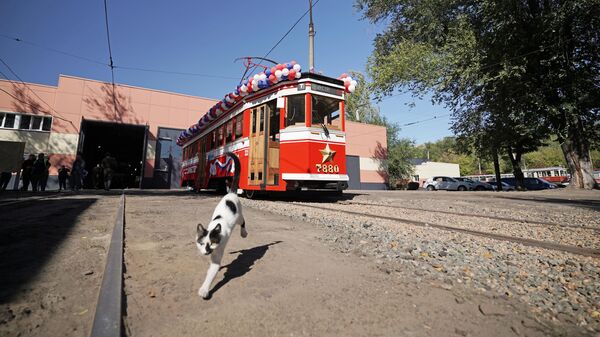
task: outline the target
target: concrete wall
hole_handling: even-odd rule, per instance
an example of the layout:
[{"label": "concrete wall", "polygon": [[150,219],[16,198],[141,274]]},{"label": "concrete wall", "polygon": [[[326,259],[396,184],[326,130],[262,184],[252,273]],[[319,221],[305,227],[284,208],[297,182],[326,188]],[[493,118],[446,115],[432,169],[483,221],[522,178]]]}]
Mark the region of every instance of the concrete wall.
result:
[{"label": "concrete wall", "polygon": [[26,142],[25,154],[43,152],[49,155],[51,164],[50,174],[55,175],[60,164],[70,166],[74,160],[79,138],[79,130],[82,119],[97,120],[128,124],[149,125],[149,130],[145,173],[145,177],[152,177],[155,154],[155,140],[158,127],[186,128],[196,122],[217,100],[124,85],[116,85],[115,98],[113,101],[113,86],[109,83],[69,76],[59,75],[58,86],[48,86],[29,83],[25,85],[0,79],[0,111],[36,115],[53,116],[51,131],[26,131],[0,128],[0,140],[17,141]]},{"label": "concrete wall", "polygon": [[381,126],[367,124],[348,121],[346,123],[346,155],[359,156],[360,168],[360,182],[363,189],[382,189],[386,187],[387,176],[381,169],[387,158],[387,132],[385,127]]}]

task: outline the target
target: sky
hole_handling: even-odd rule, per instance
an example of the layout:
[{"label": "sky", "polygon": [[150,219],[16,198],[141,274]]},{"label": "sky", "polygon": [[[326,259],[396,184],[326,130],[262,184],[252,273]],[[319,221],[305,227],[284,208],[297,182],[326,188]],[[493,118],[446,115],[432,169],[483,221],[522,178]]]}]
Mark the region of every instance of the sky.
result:
[{"label": "sky", "polygon": [[[115,82],[130,85],[217,99],[234,90],[244,70],[242,62],[233,62],[237,58],[247,56],[264,56],[308,9],[308,0],[220,1],[147,1],[138,0],[124,1],[107,0],[110,39],[115,71]],[[81,77],[110,82],[111,77],[103,0],[65,0],[43,1],[1,0],[0,5],[0,56],[23,81],[57,86],[59,74]],[[373,39],[385,26],[371,24],[354,8],[352,0],[313,0],[313,19],[315,27],[315,69],[327,76],[336,77],[347,71],[365,72],[367,60],[373,49]],[[381,113],[390,120],[401,125],[426,120],[420,123],[402,127],[399,136],[413,139],[418,144],[437,140],[450,135],[448,111],[442,106],[432,105],[428,99],[418,100],[407,93],[386,99],[378,104]],[[303,71],[308,70],[308,14],[296,26],[267,57],[280,62],[298,61],[303,67]],[[197,74],[186,75],[124,69],[135,68]],[[1,62],[0,71],[12,79],[17,80]],[[85,60],[48,50],[53,49],[87,59]],[[10,38],[19,38],[25,42],[17,42]]]}]

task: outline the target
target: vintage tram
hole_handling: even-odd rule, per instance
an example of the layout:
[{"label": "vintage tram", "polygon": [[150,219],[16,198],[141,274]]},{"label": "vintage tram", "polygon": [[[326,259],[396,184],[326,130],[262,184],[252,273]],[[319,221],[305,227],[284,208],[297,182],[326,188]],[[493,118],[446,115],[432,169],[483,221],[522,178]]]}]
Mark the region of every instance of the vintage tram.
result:
[{"label": "vintage tram", "polygon": [[[198,122],[182,133],[177,142],[183,147],[181,186],[190,186],[197,190],[211,188],[224,190],[227,178],[233,175],[234,170],[240,170],[240,192],[251,198],[257,192],[311,190],[323,190],[342,191],[348,187],[348,176],[346,172],[346,142],[344,112],[344,98],[347,93],[354,91],[356,82],[344,74],[338,79],[308,72],[302,73],[299,64],[291,63],[278,64],[244,81],[232,92],[210,109]],[[236,153],[240,160],[241,168],[234,167],[233,161],[224,154],[228,152]]]}]

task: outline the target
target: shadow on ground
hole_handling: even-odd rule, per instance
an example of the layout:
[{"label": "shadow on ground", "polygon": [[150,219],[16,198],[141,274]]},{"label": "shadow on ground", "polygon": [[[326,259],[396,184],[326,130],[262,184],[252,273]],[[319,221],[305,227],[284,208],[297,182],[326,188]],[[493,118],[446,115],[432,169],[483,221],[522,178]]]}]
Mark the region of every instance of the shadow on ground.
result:
[{"label": "shadow on ground", "polygon": [[81,199],[46,199],[36,200],[24,207],[23,205],[6,206],[0,207],[0,216],[2,220],[0,224],[0,304],[7,303],[13,298],[38,274],[60,245],[65,240],[76,223],[79,215],[96,202],[96,198],[85,198]]},{"label": "shadow on ground", "polygon": [[281,243],[283,241],[276,241],[271,243],[243,250],[232,252],[230,254],[240,254],[229,264],[220,268],[222,269],[227,268],[222,280],[217,283],[210,292],[209,298],[222,287],[230,281],[234,279],[242,276],[249,272],[254,263],[263,257],[269,248],[270,246]]}]

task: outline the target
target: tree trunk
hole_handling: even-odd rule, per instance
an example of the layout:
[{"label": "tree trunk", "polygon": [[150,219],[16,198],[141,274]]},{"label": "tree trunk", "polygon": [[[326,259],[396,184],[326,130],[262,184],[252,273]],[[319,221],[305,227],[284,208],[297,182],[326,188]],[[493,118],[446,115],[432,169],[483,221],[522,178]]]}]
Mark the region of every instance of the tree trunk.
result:
[{"label": "tree trunk", "polygon": [[498,152],[496,148],[494,146],[493,151],[493,160],[495,175],[496,179],[497,189],[496,191],[499,192],[503,191],[501,179],[500,166],[498,156]]},{"label": "tree trunk", "polygon": [[569,187],[580,189],[592,189],[598,186],[597,185],[594,179],[589,149],[589,143],[579,137],[571,137],[571,139],[567,139],[561,142],[561,147],[570,171],[571,173],[571,179]]},{"label": "tree trunk", "polygon": [[525,189],[524,184],[524,175],[521,169],[521,157],[522,153],[518,152],[516,154],[516,158],[513,153],[513,149],[510,145],[507,149],[508,151],[508,156],[511,162],[513,168],[513,172],[517,186],[515,187],[519,190]]}]

